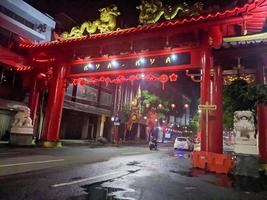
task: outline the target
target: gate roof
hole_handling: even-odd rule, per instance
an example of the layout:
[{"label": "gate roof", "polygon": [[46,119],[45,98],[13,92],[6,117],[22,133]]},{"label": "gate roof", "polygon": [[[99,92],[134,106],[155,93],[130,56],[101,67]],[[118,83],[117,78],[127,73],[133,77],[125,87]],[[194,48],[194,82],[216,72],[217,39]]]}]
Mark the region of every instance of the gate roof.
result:
[{"label": "gate roof", "polygon": [[[192,24],[194,28],[199,28],[215,24],[220,22],[221,24],[234,23],[239,24],[243,22],[245,24],[246,28],[248,34],[256,33],[262,31],[266,19],[267,13],[267,0],[255,0],[245,4],[241,7],[237,7],[230,9],[213,13],[198,16],[194,16],[186,18],[181,18],[174,20],[142,26],[114,31],[106,33],[96,34],[85,36],[78,38],[73,38],[60,41],[54,41],[43,43],[34,44],[30,43],[21,43],[20,46],[21,48],[30,49],[41,49],[51,47],[63,46],[73,44],[80,44],[86,41],[99,40],[110,38],[114,39],[119,38],[122,36],[130,36],[139,34],[144,33],[151,33],[160,31],[162,33],[167,32],[171,29],[180,27],[181,26],[185,29],[192,29]],[[232,21],[230,20],[238,17],[239,21]]]}]

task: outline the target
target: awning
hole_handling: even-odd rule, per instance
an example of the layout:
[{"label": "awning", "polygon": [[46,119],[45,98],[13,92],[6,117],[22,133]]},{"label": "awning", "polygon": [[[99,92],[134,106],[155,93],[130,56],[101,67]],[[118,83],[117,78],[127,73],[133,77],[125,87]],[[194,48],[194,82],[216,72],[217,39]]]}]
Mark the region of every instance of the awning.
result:
[{"label": "awning", "polygon": [[28,61],[23,56],[19,55],[16,53],[0,45],[0,63],[2,63],[18,70],[24,69],[25,70],[29,69],[32,67],[28,66]]}]

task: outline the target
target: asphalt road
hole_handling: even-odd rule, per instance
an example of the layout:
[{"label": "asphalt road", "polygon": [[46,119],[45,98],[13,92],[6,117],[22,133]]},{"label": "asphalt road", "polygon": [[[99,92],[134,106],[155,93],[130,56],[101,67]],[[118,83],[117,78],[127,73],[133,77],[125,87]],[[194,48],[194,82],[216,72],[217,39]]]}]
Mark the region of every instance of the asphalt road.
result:
[{"label": "asphalt road", "polygon": [[106,147],[102,148],[74,147],[66,147],[59,149],[52,149],[20,148],[0,150],[0,199],[7,200],[11,199],[18,200],[48,200],[53,199],[57,200],[62,199],[79,200],[83,199],[92,200],[119,200],[123,199],[136,200],[235,200],[241,199],[262,200],[267,199],[267,187],[265,180],[254,179],[245,177],[239,177],[231,178],[226,175],[221,175],[206,173],[201,170],[191,168],[190,152],[182,151],[175,151],[170,147],[160,147],[158,151],[149,151],[148,148],[144,147]]}]

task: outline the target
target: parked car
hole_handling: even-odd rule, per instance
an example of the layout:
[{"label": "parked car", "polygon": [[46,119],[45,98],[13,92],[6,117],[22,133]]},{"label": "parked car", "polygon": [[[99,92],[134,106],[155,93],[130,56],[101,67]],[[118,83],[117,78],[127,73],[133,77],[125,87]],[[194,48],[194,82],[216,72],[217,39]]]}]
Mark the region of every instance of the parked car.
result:
[{"label": "parked car", "polygon": [[190,139],[189,137],[176,137],[174,144],[174,148],[175,150],[180,149],[192,151],[194,150],[194,144]]}]

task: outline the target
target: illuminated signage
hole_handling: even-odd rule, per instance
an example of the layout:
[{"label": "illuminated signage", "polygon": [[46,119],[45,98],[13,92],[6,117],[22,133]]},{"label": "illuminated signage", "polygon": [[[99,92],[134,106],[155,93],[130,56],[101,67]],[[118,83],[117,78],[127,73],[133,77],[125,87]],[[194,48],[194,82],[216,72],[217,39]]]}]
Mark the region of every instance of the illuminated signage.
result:
[{"label": "illuminated signage", "polygon": [[135,59],[113,60],[108,61],[94,62],[94,61],[86,63],[80,64],[74,64],[71,68],[70,74],[88,73],[103,72],[119,70],[139,69],[146,68],[168,67],[174,66],[185,65],[190,65],[191,63],[191,56],[189,52],[183,52],[185,53],[169,54],[169,55],[154,57],[156,56],[147,57],[143,57]]}]

